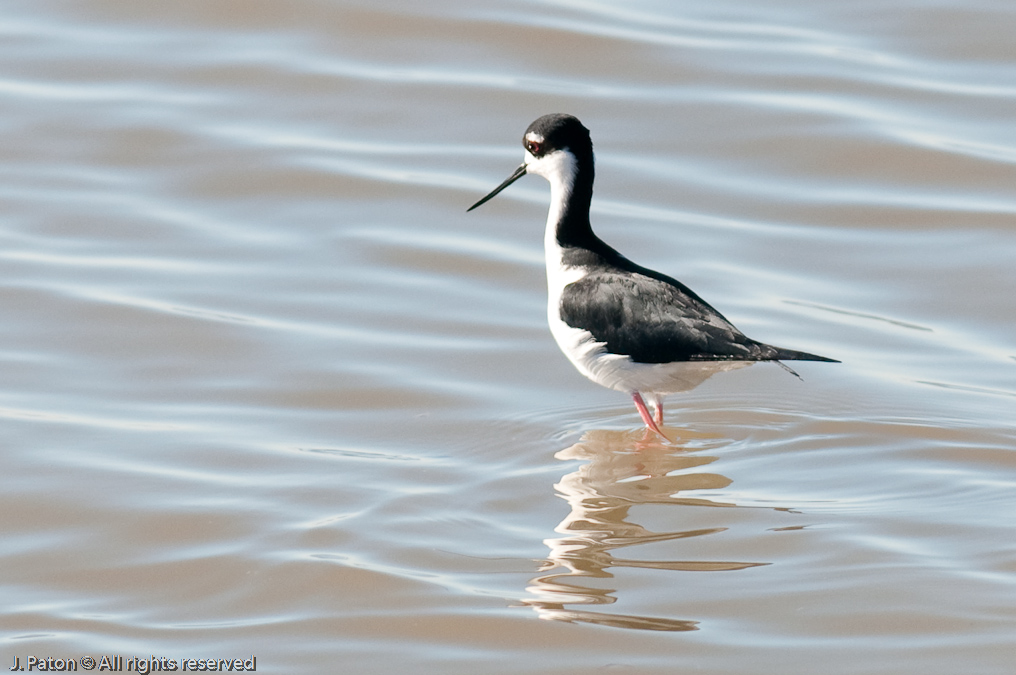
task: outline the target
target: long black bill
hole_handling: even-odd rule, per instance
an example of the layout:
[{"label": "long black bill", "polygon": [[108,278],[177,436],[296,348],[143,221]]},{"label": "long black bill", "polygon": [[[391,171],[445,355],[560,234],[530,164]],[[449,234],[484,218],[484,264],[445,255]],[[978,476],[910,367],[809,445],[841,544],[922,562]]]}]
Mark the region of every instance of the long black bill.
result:
[{"label": "long black bill", "polygon": [[472,210],[487,202],[517,180],[526,174],[527,165],[523,163],[502,183],[492,191],[469,208],[467,212]]}]

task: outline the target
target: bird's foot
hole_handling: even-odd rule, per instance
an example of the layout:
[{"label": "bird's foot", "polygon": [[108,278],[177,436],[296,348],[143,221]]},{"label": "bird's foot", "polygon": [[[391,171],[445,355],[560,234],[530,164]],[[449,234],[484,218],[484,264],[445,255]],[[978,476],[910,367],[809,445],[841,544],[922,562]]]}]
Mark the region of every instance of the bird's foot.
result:
[{"label": "bird's foot", "polygon": [[[669,442],[672,440],[660,430],[659,425],[650,414],[644,400],[639,392],[635,391],[632,395],[633,400],[640,415],[647,428],[651,430]],[[662,424],[662,405],[655,410]]]}]

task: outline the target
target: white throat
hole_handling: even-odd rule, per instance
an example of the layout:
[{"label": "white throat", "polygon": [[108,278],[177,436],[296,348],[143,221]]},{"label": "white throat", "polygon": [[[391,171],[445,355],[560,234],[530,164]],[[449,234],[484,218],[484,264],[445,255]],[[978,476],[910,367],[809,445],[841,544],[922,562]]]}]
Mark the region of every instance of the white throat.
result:
[{"label": "white throat", "polygon": [[526,159],[527,172],[542,176],[551,184],[551,196],[545,233],[545,249],[548,267],[560,259],[559,249],[556,238],[556,231],[572,193],[578,170],[576,158],[569,150],[557,150],[538,159],[527,152]]}]

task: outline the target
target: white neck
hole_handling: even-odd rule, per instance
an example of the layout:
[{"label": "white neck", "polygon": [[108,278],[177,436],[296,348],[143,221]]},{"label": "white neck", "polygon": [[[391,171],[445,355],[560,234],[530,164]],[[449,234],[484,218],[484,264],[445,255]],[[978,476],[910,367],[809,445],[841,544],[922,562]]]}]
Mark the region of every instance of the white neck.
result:
[{"label": "white neck", "polygon": [[551,187],[551,198],[545,232],[545,251],[548,267],[552,264],[557,265],[560,258],[560,248],[557,243],[557,228],[572,192],[577,172],[577,163],[573,153],[563,150],[559,150],[538,159],[531,157],[527,164],[527,172],[537,174],[547,179]]}]

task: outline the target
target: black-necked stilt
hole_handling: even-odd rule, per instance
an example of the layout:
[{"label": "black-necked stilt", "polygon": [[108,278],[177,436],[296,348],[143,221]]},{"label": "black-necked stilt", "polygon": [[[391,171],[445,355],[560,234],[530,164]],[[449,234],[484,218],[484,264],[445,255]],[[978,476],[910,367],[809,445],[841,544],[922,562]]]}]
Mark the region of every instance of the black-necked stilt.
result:
[{"label": "black-necked stilt", "polygon": [[[779,348],[749,339],[689,288],[671,277],[635,264],[599,239],[592,231],[589,216],[594,178],[594,157],[589,131],[572,115],[554,114],[541,117],[530,125],[523,136],[524,162],[500,185],[470,208],[470,212],[529,172],[545,177],[551,184],[551,203],[544,237],[548,280],[548,317],[551,331],[562,351],[583,375],[603,386],[630,394],[646,427],[667,438],[659,429],[663,419],[663,398],[669,394],[690,390],[717,372],[739,368],[758,361],[802,360],[835,362],[839,361],[803,352]],[[655,413],[651,417],[642,395],[650,396]]]}]

